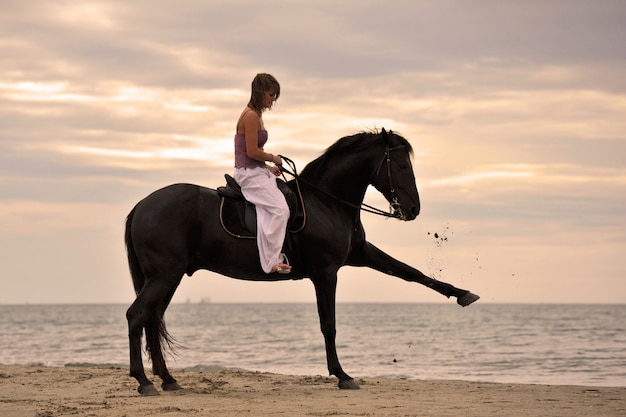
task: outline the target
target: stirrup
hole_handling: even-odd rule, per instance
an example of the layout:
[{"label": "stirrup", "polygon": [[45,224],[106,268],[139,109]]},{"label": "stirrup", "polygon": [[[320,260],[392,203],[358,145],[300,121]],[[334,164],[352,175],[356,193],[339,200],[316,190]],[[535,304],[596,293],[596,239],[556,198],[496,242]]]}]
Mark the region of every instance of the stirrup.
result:
[{"label": "stirrup", "polygon": [[[288,274],[291,272],[291,268],[281,268],[281,267],[277,265],[277,269],[276,272],[278,272],[280,274]],[[281,252],[280,257],[282,257],[283,261],[284,264],[289,265],[289,262],[287,257],[283,252],[282,254]]]}]

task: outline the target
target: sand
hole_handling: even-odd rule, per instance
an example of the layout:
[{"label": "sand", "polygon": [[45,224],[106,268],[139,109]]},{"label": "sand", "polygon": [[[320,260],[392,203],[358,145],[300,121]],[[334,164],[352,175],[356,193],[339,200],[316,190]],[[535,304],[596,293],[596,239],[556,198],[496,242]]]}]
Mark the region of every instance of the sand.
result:
[{"label": "sand", "polygon": [[184,389],[176,392],[163,392],[158,397],[142,397],[136,392],[137,382],[129,377],[127,369],[88,367],[48,367],[0,365],[0,417],[113,416],[386,416],[478,416],[482,417],[497,416],[551,417],[566,416],[626,416],[626,388],[483,383],[459,381],[438,381],[368,378],[356,378],[362,389],[354,391],[338,390],[335,379],[323,376],[290,376],[266,373],[227,371],[206,372],[177,370],[174,374]]}]

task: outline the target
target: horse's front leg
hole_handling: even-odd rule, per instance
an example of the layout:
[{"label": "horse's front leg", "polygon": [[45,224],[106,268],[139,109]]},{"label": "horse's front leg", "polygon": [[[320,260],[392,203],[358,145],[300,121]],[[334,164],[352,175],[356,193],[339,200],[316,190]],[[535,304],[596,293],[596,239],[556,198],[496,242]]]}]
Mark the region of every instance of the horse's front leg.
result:
[{"label": "horse's front leg", "polygon": [[326,278],[322,280],[312,278],[315,287],[317,300],[318,312],[320,320],[321,330],[324,337],[327,361],[327,364],[330,375],[335,375],[339,380],[338,388],[345,389],[360,389],[359,385],[347,374],[343,370],[340,364],[336,350],[336,329],[335,306],[337,277],[335,273],[331,278]]},{"label": "horse's front leg", "polygon": [[440,293],[448,298],[452,296],[457,297],[457,303],[464,307],[478,300],[479,296],[469,291],[457,288],[449,284],[427,276],[420,271],[393,258],[370,243],[366,241],[359,247],[354,249],[349,258],[346,264],[353,266],[366,266],[374,269],[389,275],[396,276],[410,282],[416,282],[426,286]]}]

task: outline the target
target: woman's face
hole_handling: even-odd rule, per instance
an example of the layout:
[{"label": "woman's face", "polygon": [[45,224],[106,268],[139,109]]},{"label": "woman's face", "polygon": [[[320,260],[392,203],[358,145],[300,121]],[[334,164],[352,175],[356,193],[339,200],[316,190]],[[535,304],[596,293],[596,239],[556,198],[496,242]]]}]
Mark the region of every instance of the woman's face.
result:
[{"label": "woman's face", "polygon": [[273,104],[276,100],[277,99],[277,95],[276,91],[272,89],[265,92],[263,98],[263,104],[264,108],[271,109],[271,108]]}]

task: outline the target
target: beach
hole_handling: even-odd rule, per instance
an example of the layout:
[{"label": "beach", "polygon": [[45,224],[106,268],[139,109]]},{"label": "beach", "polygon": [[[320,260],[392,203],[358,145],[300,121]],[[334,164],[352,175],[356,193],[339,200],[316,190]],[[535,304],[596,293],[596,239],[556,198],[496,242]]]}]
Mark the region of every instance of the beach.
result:
[{"label": "beach", "polygon": [[172,372],[184,389],[173,392],[161,392],[160,396],[146,397],[138,395],[136,381],[128,375],[128,370],[115,367],[55,367],[8,365],[0,365],[0,417],[17,417],[93,416],[97,417],[146,416],[322,416],[427,416],[431,417],[458,416],[538,416],[626,416],[626,388],[489,383],[445,380],[419,380],[372,378],[356,378],[362,389],[353,391],[339,390],[334,377],[318,376],[297,376],[255,372],[224,370],[215,372],[180,370]]}]

